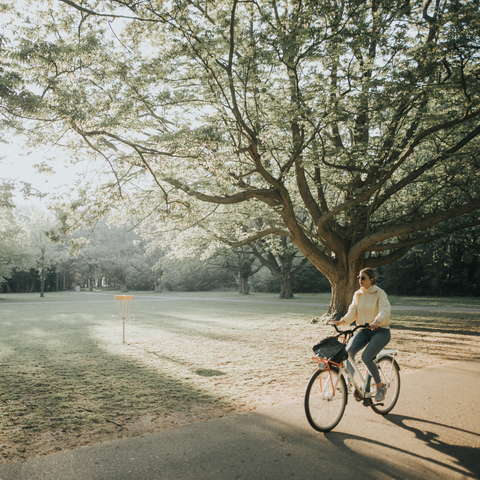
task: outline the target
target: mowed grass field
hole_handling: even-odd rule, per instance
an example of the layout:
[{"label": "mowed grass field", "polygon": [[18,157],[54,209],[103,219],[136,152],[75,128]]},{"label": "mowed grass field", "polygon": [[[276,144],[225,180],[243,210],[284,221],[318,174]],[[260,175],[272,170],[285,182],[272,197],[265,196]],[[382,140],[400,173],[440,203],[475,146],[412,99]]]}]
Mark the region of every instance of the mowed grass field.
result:
[{"label": "mowed grass field", "polygon": [[[134,296],[132,310],[136,322],[126,324],[126,343],[122,343],[122,325],[111,316],[117,314],[113,293],[60,292],[47,294],[42,300],[38,294],[0,294],[0,462],[11,462],[24,458],[222,416],[301,397],[315,366],[310,357],[313,344],[333,332],[332,328],[312,321],[325,313],[330,297],[326,294],[305,294],[288,301],[278,299],[275,294],[258,294],[242,297],[233,292],[173,293],[131,292]],[[398,348],[402,373],[457,359],[480,357],[480,313],[458,310],[463,308],[480,309],[479,299],[447,299],[391,298],[392,305],[410,305],[411,310],[392,310],[392,348]],[[414,310],[420,306],[433,307],[433,311]]]}]

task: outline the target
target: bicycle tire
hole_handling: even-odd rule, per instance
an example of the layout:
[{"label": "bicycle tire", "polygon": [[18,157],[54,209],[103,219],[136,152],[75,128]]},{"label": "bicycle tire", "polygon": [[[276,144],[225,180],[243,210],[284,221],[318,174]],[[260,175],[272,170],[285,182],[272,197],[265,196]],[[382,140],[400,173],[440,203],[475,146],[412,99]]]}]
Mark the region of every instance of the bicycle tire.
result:
[{"label": "bicycle tire", "polygon": [[395,406],[399,397],[400,389],[400,380],[399,367],[396,361],[390,357],[382,357],[377,363],[382,383],[387,386],[387,391],[384,399],[380,403],[370,405],[375,412],[382,415],[388,414]]},{"label": "bicycle tire", "polygon": [[330,370],[317,370],[311,378],[308,384],[305,396],[305,411],[308,422],[314,429],[320,432],[327,432],[333,429],[340,421],[344,413],[347,400],[347,389],[345,381],[337,368],[331,366]]}]

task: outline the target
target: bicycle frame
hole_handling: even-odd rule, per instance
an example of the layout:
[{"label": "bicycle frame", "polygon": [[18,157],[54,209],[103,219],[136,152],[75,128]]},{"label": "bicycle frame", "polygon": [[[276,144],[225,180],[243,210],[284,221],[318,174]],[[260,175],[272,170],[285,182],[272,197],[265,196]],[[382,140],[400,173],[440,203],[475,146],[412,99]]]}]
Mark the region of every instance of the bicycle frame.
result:
[{"label": "bicycle frame", "polygon": [[[351,377],[345,365],[341,369],[343,375],[346,381],[350,382],[360,394],[364,398],[371,398],[372,394],[370,392],[370,384],[372,376],[366,367],[365,368],[366,375],[364,377],[357,366],[357,362],[350,361],[354,369],[355,373],[359,376],[361,380],[360,385],[358,385],[354,378]],[[394,350],[383,350],[376,356],[375,362],[378,362],[381,358],[389,357],[393,360],[398,353],[398,351]],[[391,377],[393,366],[393,361],[390,366],[390,372],[385,372],[385,378],[391,379]],[[389,387],[389,383],[385,386]],[[361,364],[365,366],[362,361]]]},{"label": "bicycle frame", "polygon": [[[350,375],[346,367],[346,360],[341,364],[325,359],[318,357],[313,357],[311,358],[319,363],[323,363],[328,370],[330,370],[330,365],[332,365],[339,369],[340,372],[347,382],[350,382],[359,393],[363,399],[370,398],[372,395],[369,390],[370,385],[371,375],[367,368],[365,367],[365,377],[357,366],[357,362],[351,362],[355,372],[359,376],[361,380],[359,385]],[[377,362],[383,358],[388,357],[395,359],[395,357],[398,353],[398,350],[382,350],[376,357],[375,362]],[[330,376],[333,391],[336,391],[340,376],[339,376],[335,385],[333,385],[333,381]],[[390,371],[385,377],[390,379],[393,367],[393,361],[390,367]],[[322,390],[326,387],[322,386]],[[361,365],[365,366],[362,362]]]},{"label": "bicycle frame", "polygon": [[[332,392],[332,397],[334,396],[337,388],[340,377],[340,376],[337,377],[337,381],[334,386],[333,381],[331,374],[329,377],[331,389],[329,388],[329,384],[325,382],[325,385],[321,385],[321,381],[320,379],[321,392],[321,396],[323,399],[328,392]],[[327,370],[330,370],[329,366]]]},{"label": "bicycle frame", "polygon": [[[323,363],[328,370],[330,370],[330,364],[338,368],[345,381],[351,383],[362,399],[372,398],[372,393],[370,393],[370,382],[372,377],[366,366],[365,369],[365,377],[357,367],[357,362],[353,361],[349,358],[340,364],[320,357],[312,357],[312,359],[318,362],[320,367],[320,363]],[[334,324],[335,329],[339,332],[339,336],[343,336],[346,344],[349,341],[355,331],[360,328],[369,328],[368,324],[358,326],[351,330],[340,332]],[[398,353],[398,350],[382,350],[376,357],[375,362],[379,362],[382,358],[389,357],[393,360]],[[346,363],[349,359],[354,370],[361,380],[359,385],[349,373],[346,367]],[[333,391],[335,392],[337,387],[340,375],[337,380],[337,385],[333,385],[333,382],[331,378]],[[389,379],[391,378],[391,370],[385,377]],[[390,368],[393,369],[393,361]],[[388,381],[387,387],[389,387],[389,383]],[[361,362],[364,367],[365,365]]]}]

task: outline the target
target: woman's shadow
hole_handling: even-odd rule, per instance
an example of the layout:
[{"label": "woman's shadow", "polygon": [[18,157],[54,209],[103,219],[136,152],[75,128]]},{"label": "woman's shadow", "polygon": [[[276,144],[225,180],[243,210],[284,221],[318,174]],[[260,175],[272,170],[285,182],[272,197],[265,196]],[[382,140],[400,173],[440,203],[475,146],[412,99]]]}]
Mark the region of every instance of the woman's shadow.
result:
[{"label": "woman's shadow", "polygon": [[[354,440],[376,444],[396,451],[401,454],[431,463],[457,474],[470,478],[480,479],[480,463],[479,454],[480,434],[475,432],[415,417],[400,415],[390,414],[383,417],[393,424],[414,434],[415,438],[423,442],[430,448],[438,452],[443,456],[448,457],[449,461],[441,461],[437,455],[423,455],[412,449],[403,449],[390,444],[380,442],[362,437],[334,432],[325,435],[325,438],[338,447],[345,448],[347,440]],[[445,438],[451,439],[451,435],[443,435],[434,431],[442,429],[452,430],[458,435],[475,437],[477,441],[471,442],[473,446],[462,445],[451,443]],[[402,478],[401,474],[398,478]]]},{"label": "woman's shadow", "polygon": [[[440,434],[428,430],[429,425],[452,430],[461,434],[465,434],[480,438],[480,434],[474,432],[428,420],[402,415],[388,414],[384,418],[397,426],[407,430],[413,433],[417,439],[422,441],[431,448],[453,459],[454,463],[472,473],[476,478],[480,478],[480,461],[479,457],[480,451],[478,447],[461,445],[449,443],[443,440]],[[425,428],[418,428],[412,424],[424,424]],[[474,420],[478,422],[478,418]]]}]

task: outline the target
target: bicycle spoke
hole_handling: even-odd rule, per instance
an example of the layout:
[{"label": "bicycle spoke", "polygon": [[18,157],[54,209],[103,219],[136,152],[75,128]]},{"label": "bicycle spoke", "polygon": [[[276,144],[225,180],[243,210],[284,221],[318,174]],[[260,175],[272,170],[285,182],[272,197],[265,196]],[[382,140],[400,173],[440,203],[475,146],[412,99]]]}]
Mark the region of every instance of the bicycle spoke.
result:
[{"label": "bicycle spoke", "polygon": [[310,424],[314,429],[324,432],[329,431],[337,425],[343,415],[346,403],[346,395],[347,395],[345,382],[338,370],[332,368],[331,370],[317,371],[310,380],[305,397],[305,409],[307,418]]},{"label": "bicycle spoke", "polygon": [[400,378],[398,365],[396,363],[391,357],[383,357],[377,364],[382,382],[383,384],[387,386],[387,391],[384,399],[377,404],[371,405],[372,409],[377,413],[384,415],[391,411],[394,407],[398,399],[400,390]]}]

